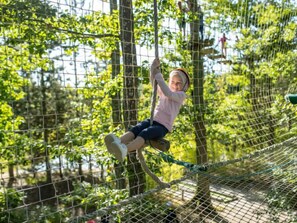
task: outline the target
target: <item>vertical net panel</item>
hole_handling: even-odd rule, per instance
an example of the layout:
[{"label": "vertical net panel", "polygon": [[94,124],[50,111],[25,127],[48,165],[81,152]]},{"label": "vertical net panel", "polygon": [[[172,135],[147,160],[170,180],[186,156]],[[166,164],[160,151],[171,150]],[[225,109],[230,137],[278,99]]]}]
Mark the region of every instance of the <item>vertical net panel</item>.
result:
[{"label": "vertical net panel", "polygon": [[[296,104],[285,101],[284,96],[290,94],[297,99],[296,66],[296,20],[297,14],[296,1],[157,1],[158,19],[155,24],[153,1],[30,0],[2,0],[0,4],[1,31],[0,48],[0,162],[1,173],[0,202],[0,222],[272,222],[295,222],[297,206],[296,187]],[[134,153],[121,164],[108,152],[104,144],[104,136],[111,132],[119,136],[139,121],[149,118],[152,88],[149,79],[149,67],[155,56],[156,46],[161,60],[162,74],[167,82],[171,69],[178,67],[187,68],[191,77],[191,88],[187,93],[188,97],[174,124],[174,130],[165,137],[170,143],[170,151],[161,154],[155,148],[148,146],[144,149],[145,159],[150,170],[164,182],[169,184],[171,188],[162,188],[144,173]],[[226,43],[222,41],[223,33],[226,37]]]}]

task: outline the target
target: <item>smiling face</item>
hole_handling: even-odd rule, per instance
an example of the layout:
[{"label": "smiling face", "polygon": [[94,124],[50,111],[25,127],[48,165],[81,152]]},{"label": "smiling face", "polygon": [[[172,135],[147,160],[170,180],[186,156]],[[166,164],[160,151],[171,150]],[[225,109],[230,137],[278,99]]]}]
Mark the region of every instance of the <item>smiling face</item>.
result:
[{"label": "smiling face", "polygon": [[184,85],[181,77],[180,77],[178,72],[174,72],[170,77],[169,82],[169,86],[170,90],[174,91],[172,92],[182,91],[183,87],[183,85]]}]

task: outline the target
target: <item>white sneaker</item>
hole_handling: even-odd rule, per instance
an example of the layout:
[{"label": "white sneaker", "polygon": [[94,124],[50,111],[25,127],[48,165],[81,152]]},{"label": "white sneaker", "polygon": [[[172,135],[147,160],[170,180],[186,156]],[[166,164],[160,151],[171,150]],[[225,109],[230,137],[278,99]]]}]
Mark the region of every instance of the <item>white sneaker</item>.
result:
[{"label": "white sneaker", "polygon": [[107,135],[106,135],[104,139],[108,152],[114,155],[115,153],[115,151],[114,151],[112,146],[110,145],[114,142],[119,142],[119,143],[121,142],[119,138],[117,137],[112,133],[111,133]]},{"label": "white sneaker", "polygon": [[112,143],[111,144],[110,146],[111,152],[112,150],[115,157],[119,162],[123,162],[124,159],[127,155],[127,146],[124,144],[117,141],[116,141]]}]

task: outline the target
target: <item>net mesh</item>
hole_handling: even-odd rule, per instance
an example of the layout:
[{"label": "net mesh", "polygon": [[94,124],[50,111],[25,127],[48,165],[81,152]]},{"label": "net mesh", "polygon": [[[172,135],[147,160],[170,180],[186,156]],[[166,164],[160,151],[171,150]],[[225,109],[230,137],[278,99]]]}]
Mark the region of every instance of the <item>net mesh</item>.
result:
[{"label": "net mesh", "polygon": [[[285,101],[285,95],[292,94],[294,100],[297,86],[296,78],[297,14],[296,1],[158,1],[158,18],[154,17],[153,2],[142,1],[40,0],[2,0],[0,4],[1,31],[0,48],[0,166],[1,170],[0,213],[0,222],[234,222],[297,222],[296,104]],[[158,48],[163,76],[166,80],[171,69],[184,66],[189,72],[192,84],[186,101],[175,122],[174,130],[165,137],[170,143],[170,151],[163,153],[148,145],[143,152],[148,168],[171,187],[162,187],[145,174],[135,154],[130,154],[123,164],[108,153],[104,144],[104,136],[113,131],[118,137],[138,121],[149,118],[152,88],[149,81],[149,67],[155,56],[155,42],[154,29],[158,29]],[[226,37],[226,42],[222,41],[223,33]],[[158,28],[154,23],[155,18],[158,22]]]}]

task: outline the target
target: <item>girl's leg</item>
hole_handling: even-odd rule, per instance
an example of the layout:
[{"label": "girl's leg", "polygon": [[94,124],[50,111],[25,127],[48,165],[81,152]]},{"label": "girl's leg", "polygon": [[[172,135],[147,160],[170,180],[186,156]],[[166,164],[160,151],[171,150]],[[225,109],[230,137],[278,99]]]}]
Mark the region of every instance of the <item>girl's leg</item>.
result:
[{"label": "girl's leg", "polygon": [[134,138],[138,136],[141,131],[142,133],[142,131],[150,126],[150,121],[151,120],[147,119],[145,120],[141,122],[140,122],[136,125],[130,129],[129,128],[129,132],[132,132],[134,134]]},{"label": "girl's leg", "polygon": [[127,148],[128,152],[132,152],[137,150],[144,146],[146,140],[156,139],[164,137],[167,133],[169,131],[163,126],[155,122],[154,121],[154,125],[149,127],[142,130],[135,139],[125,146],[127,146]]},{"label": "girl's leg", "polygon": [[[127,140],[127,141],[133,138],[137,135],[137,137],[126,145],[122,141],[118,140],[115,141],[110,144],[110,148],[108,148],[111,153],[114,154],[117,159],[121,162],[123,161],[128,152],[132,152],[137,150],[141,148],[145,144],[145,140],[153,139],[163,137],[167,134],[168,130],[163,126],[158,123],[154,123],[154,125],[144,129],[138,134],[135,134],[132,132],[123,135],[124,139],[122,140]],[[142,129],[143,125],[141,125]]]},{"label": "girl's leg", "polygon": [[150,140],[162,138],[168,133],[168,130],[162,125],[156,122],[154,122],[154,125],[150,126],[139,133],[138,136],[142,137],[145,141],[148,140]]},{"label": "girl's leg", "polygon": [[144,145],[145,141],[142,137],[139,136],[126,145],[118,141],[115,141],[110,144],[110,149],[109,149],[118,161],[123,162],[124,158],[126,157],[128,152],[131,152],[139,149]]},{"label": "girl's leg", "polygon": [[125,144],[127,144],[133,140],[142,130],[150,126],[150,122],[148,119],[139,123],[119,138],[117,137],[112,133],[106,135],[104,140],[108,151],[112,154],[115,154],[115,150],[113,146],[112,145],[113,142],[117,142]]},{"label": "girl's leg", "polygon": [[139,136],[137,137],[132,141],[128,144],[127,143],[127,148],[128,152],[132,152],[137,150],[143,147],[145,143],[145,140],[141,137]]},{"label": "girl's leg", "polygon": [[127,132],[123,135],[120,137],[121,142],[126,145],[131,142],[131,141],[135,139],[135,136],[133,132],[129,131]]}]

